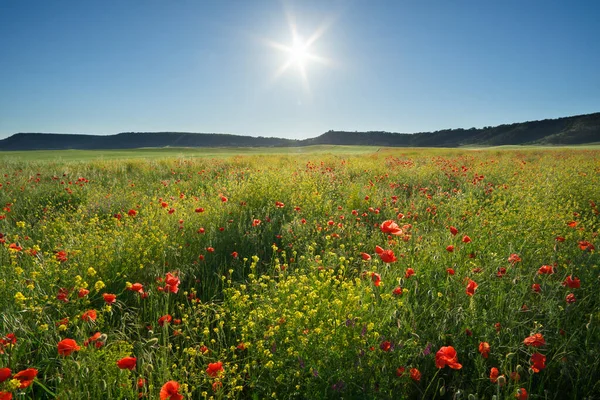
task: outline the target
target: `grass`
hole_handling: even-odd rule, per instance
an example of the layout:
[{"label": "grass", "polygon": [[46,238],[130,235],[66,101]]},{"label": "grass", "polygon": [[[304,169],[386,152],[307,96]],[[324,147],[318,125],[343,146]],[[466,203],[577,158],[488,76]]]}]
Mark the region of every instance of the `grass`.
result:
[{"label": "grass", "polygon": [[[0,389],[16,398],[177,398],[176,392],[187,398],[474,398],[512,398],[527,391],[529,398],[574,399],[600,395],[600,386],[591,371],[600,370],[600,307],[596,288],[600,274],[598,252],[600,180],[599,149],[432,149],[317,146],[299,149],[168,149],[97,152],[88,151],[1,153],[0,234],[0,368],[11,369]],[[15,379],[15,373],[36,370],[32,380]],[[538,348],[524,340],[536,335]]]}]

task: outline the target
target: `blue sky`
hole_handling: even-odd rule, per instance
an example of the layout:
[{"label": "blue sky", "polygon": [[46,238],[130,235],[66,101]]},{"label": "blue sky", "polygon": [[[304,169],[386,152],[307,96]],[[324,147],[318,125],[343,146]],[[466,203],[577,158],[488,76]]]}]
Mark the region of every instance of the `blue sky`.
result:
[{"label": "blue sky", "polygon": [[[465,128],[600,112],[600,1],[507,0],[493,1],[314,0],[285,1],[277,0],[136,1],[0,0],[0,139],[18,132],[43,132],[109,134],[127,131],[170,131],[211,132],[294,138],[314,137],[328,130],[382,130],[407,133],[448,128]],[[292,54],[273,45],[293,46],[291,24],[295,27],[301,45],[316,32],[321,33],[306,50],[320,59],[307,58],[304,64],[305,80],[296,62],[276,77],[278,70],[290,60]]]}]

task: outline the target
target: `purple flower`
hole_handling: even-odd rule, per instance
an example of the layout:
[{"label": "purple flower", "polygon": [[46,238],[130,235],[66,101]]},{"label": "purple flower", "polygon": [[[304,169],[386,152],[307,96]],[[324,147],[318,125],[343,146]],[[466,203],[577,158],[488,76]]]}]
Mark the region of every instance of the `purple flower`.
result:
[{"label": "purple flower", "polygon": [[430,354],[431,352],[431,348],[432,344],[431,343],[427,343],[427,344],[424,350],[423,351],[423,355],[426,356]]}]

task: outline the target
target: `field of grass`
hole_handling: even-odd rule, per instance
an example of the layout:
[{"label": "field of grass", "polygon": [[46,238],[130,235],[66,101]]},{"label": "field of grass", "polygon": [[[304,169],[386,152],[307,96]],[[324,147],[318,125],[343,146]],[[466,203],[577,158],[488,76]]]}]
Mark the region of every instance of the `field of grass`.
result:
[{"label": "field of grass", "polygon": [[575,399],[600,397],[600,295],[600,257],[600,148],[524,149],[408,149],[316,147],[300,149],[158,149],[100,152],[1,152],[0,158],[0,399],[85,399],[322,398]]}]

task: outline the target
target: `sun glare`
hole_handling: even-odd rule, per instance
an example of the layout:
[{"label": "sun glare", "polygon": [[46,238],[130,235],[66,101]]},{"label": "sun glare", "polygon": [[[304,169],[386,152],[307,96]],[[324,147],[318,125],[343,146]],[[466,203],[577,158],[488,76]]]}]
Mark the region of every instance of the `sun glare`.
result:
[{"label": "sun glare", "polygon": [[322,24],[306,41],[299,34],[292,17],[288,14],[288,23],[292,39],[290,44],[284,44],[267,39],[267,43],[272,47],[287,54],[288,56],[285,62],[278,68],[273,77],[274,80],[278,78],[292,67],[295,67],[299,74],[306,90],[309,90],[307,71],[309,64],[316,63],[329,64],[329,60],[314,53],[311,48],[315,43],[324,33],[331,22]]}]

